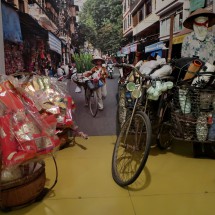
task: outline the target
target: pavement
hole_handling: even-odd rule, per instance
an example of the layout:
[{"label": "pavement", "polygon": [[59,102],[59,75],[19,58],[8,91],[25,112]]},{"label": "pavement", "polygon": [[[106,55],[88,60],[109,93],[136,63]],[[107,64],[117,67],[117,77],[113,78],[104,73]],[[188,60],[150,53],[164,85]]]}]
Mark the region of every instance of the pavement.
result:
[{"label": "pavement", "polygon": [[118,81],[119,73],[117,69],[115,69],[114,72],[114,78],[112,79],[106,79],[107,81],[107,96],[103,102],[104,102],[104,110],[102,111],[98,111],[98,112],[95,118],[90,114],[89,108],[84,106],[85,102],[84,97],[84,90],[83,88],[81,93],[75,93],[76,84],[72,81],[72,80],[68,82],[68,87],[70,94],[72,97],[76,105],[76,109],[74,115],[74,119],[79,128],[79,130],[84,132],[90,136],[101,136],[116,135],[116,126],[117,104],[117,99]]},{"label": "pavement", "polygon": [[[111,167],[112,154],[116,136],[94,136],[86,140],[80,138],[76,138],[76,144],[59,151],[56,155],[58,167],[58,182],[54,188],[43,200],[22,209],[12,211],[8,213],[0,213],[7,215],[214,215],[215,207],[214,201],[215,199],[215,164],[214,160],[206,159],[194,159],[192,156],[192,144],[186,143],[174,143],[170,149],[162,151],[155,147],[151,149],[150,155],[145,167],[138,179],[132,185],[123,188],[118,186],[112,178]],[[53,162],[51,158],[46,158],[46,187],[50,187],[54,183],[56,174]]]}]

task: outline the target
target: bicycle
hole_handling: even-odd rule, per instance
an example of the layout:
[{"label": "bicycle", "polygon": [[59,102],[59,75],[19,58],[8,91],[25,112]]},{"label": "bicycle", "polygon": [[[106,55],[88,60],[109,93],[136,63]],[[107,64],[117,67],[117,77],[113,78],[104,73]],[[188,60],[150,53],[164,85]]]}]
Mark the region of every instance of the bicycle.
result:
[{"label": "bicycle", "polygon": [[[118,99],[117,118],[117,134],[119,134],[119,132],[126,119],[127,116],[131,113],[130,109],[133,108],[133,100],[132,100],[127,96],[126,95],[126,84],[127,84],[126,80],[128,80],[130,75],[133,68],[129,65],[130,66],[123,65],[123,69],[122,70],[123,72],[119,78],[118,85]],[[117,67],[116,64],[115,66]]]},{"label": "bicycle", "polygon": [[[169,113],[167,104],[170,98],[171,92],[170,90],[173,86],[174,77],[168,75],[161,77],[153,77],[140,73],[138,69],[128,64],[123,64],[123,66],[132,67],[133,70],[131,72],[124,81],[120,84],[120,88],[125,90],[120,92],[125,94],[126,110],[124,114],[124,123],[118,136],[114,149],[112,161],[112,175],[115,182],[121,186],[126,186],[134,182],[138,177],[142,171],[147,161],[150,150],[152,139],[152,134],[158,136],[161,128],[163,132],[165,127],[161,127],[168,118],[168,113]],[[121,152],[122,156],[118,156],[120,147],[122,147]],[[117,162],[122,163],[118,171]],[[154,94],[156,90],[157,95],[152,96],[152,91]],[[157,138],[158,145],[161,138]],[[129,91],[131,91],[131,96],[129,96]]]},{"label": "bicycle", "polygon": [[131,114],[127,117],[125,121],[117,138],[113,152],[112,159],[112,176],[114,180],[118,185],[122,186],[126,186],[134,182],[138,177],[142,171],[147,161],[150,149],[151,143],[152,132],[150,119],[146,113],[147,105],[148,100],[146,96],[147,83],[148,79],[141,74],[136,68],[131,65],[127,64],[122,64],[117,66],[122,66],[132,67],[132,73],[136,79],[136,83],[129,84],[133,86],[128,86],[129,82],[126,86],[134,89],[130,90],[133,100],[133,105]]},{"label": "bicycle", "polygon": [[96,116],[98,112],[98,99],[97,94],[95,90],[98,88],[94,85],[93,81],[90,80],[86,82],[85,83],[84,87],[85,91],[85,105],[88,106],[89,106],[90,112],[93,117],[97,117]]},{"label": "bicycle", "polygon": [[96,90],[98,86],[97,85],[90,77],[86,77],[82,75],[83,76],[79,77],[78,78],[77,73],[73,73],[71,78],[75,84],[76,83],[79,87],[83,87],[84,89],[85,102],[85,106],[89,107],[90,112],[93,117],[97,117],[96,116],[98,112],[98,99],[97,95]]}]

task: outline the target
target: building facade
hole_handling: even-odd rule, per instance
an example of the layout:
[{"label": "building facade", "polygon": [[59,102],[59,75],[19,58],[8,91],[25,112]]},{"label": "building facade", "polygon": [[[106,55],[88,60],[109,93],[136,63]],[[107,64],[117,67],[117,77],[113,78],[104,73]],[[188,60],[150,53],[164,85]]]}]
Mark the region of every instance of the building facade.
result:
[{"label": "building facade", "polygon": [[[169,48],[170,44],[170,28],[171,18],[173,21],[173,27],[172,32],[173,36],[172,43],[173,43],[172,50],[172,57],[180,57],[181,45],[185,36],[192,31],[183,28],[183,22],[189,15],[192,11],[200,7],[205,8],[210,11],[214,11],[215,1],[211,0],[122,0],[123,8],[123,35],[127,40],[127,44],[123,49],[125,54],[131,53],[131,48],[128,47],[135,43],[137,44],[137,51],[141,52],[144,54],[148,53],[150,49],[152,55],[158,52],[157,47],[163,48],[164,50]],[[159,54],[159,55],[163,55],[164,51],[159,50]],[[153,46],[155,50],[153,52]]]},{"label": "building facade", "polygon": [[33,17],[37,19],[41,26],[51,32],[59,38],[63,43],[62,49],[63,55],[63,60],[64,64],[66,64],[70,63],[70,58],[71,60],[70,53],[72,52],[70,52],[76,31],[76,29],[75,31],[77,25],[76,21],[77,13],[79,9],[74,3],[74,0],[62,0],[64,1],[59,0],[53,1],[55,0],[29,0],[29,12]]},{"label": "building facade", "polygon": [[15,6],[20,12],[26,13],[32,16],[45,30],[49,31],[52,38],[55,38],[55,41],[61,40],[62,44],[62,50],[57,50],[62,52],[63,59],[64,64],[70,63],[71,58],[70,56],[72,44],[77,37],[75,36],[76,32],[77,21],[76,20],[77,14],[79,7],[74,4],[74,0],[62,0],[64,1],[58,0],[6,0],[6,2],[11,4]]},{"label": "building facade", "polygon": [[130,11],[130,7],[132,2],[132,0],[124,0],[123,3],[123,36],[127,38],[129,38],[127,39],[131,41],[129,42],[132,42],[133,30],[133,23],[132,16]]}]

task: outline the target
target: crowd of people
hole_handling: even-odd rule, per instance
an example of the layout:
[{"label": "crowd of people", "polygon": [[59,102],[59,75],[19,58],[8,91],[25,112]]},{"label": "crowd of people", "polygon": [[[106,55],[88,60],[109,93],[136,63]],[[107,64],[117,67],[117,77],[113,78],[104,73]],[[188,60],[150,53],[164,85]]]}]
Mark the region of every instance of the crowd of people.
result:
[{"label": "crowd of people", "polygon": [[69,65],[64,64],[66,65],[62,64],[64,63],[59,63],[59,66],[58,64],[57,69],[55,69],[51,66],[49,65],[45,70],[45,75],[51,77],[61,77],[63,76],[69,79],[70,79],[72,74],[76,68],[75,63],[72,63]]}]

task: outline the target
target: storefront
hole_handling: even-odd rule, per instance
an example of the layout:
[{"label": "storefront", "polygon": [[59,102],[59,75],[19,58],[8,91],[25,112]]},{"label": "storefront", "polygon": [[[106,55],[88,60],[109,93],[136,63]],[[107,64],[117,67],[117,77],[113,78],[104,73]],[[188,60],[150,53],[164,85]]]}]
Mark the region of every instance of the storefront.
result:
[{"label": "storefront", "polygon": [[128,60],[130,64],[136,63],[135,60],[135,59],[137,52],[137,43],[134,43],[130,45],[130,53],[128,57],[129,60]]},{"label": "storefront", "polygon": [[2,18],[3,28],[4,44],[5,64],[5,68],[6,74],[12,74],[16,72],[36,72],[39,74],[45,74],[45,70],[51,65],[55,71],[57,69],[57,65],[62,61],[61,57],[62,53],[61,42],[55,35],[49,32],[40,26],[38,22],[28,14],[16,11],[12,6],[2,3]]},{"label": "storefront", "polygon": [[37,21],[36,21],[29,15],[28,14],[19,12],[22,33],[23,35],[23,50],[24,68],[26,72],[36,72],[39,74],[45,74],[45,69],[51,62],[50,56],[48,54],[48,48],[47,44],[48,38],[48,32],[39,25]]},{"label": "storefront", "polygon": [[121,49],[121,53],[126,56],[122,58],[124,62],[125,61],[128,61],[129,57],[130,52],[131,54],[130,48],[129,44],[128,46],[126,46]]},{"label": "storefront", "polygon": [[6,74],[11,74],[16,72],[17,71],[22,71],[24,67],[24,62],[22,54],[23,52],[23,41],[21,29],[19,16],[18,14],[12,7],[2,3],[2,16],[3,32],[4,44],[5,64],[5,70]]}]

